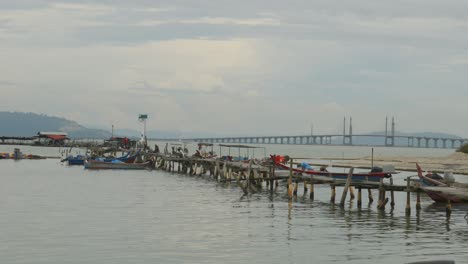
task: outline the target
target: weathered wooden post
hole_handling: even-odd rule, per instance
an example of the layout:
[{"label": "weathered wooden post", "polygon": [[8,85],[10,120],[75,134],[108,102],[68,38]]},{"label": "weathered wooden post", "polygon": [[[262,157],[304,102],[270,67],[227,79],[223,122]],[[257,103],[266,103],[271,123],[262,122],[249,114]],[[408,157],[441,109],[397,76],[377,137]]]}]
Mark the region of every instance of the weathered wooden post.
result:
[{"label": "weathered wooden post", "polygon": [[[247,194],[248,196],[248,188],[243,184],[242,184],[240,180],[241,176],[241,171],[238,171],[237,176],[237,183],[240,188],[241,186],[241,188],[246,196]],[[232,169],[230,169],[230,170],[232,174]]]},{"label": "weathered wooden post", "polygon": [[226,181],[228,176],[227,173],[228,173],[227,170],[227,165],[226,161],[224,161],[223,168],[222,176],[223,174],[224,181]]},{"label": "weathered wooden post", "polygon": [[372,191],[369,187],[368,189],[368,197],[369,203],[372,203],[373,202],[373,198]]},{"label": "weathered wooden post", "polygon": [[192,175],[193,173],[193,169],[194,171],[193,166],[192,158],[189,163],[189,175]]},{"label": "weathered wooden post", "polygon": [[228,180],[231,181],[232,181],[232,176],[233,170],[234,169],[230,168],[228,170]]},{"label": "weathered wooden post", "polygon": [[295,181],[293,194],[296,198],[297,197],[298,187],[299,183],[297,178],[296,177],[296,181]]},{"label": "weathered wooden post", "polygon": [[407,177],[407,190],[406,188],[407,193],[406,204],[405,213],[408,217],[411,213],[410,196],[410,177]]},{"label": "weathered wooden post", "polygon": [[314,185],[313,176],[311,176],[310,185],[311,185],[310,190],[310,200],[312,200],[313,202],[314,198]]},{"label": "weathered wooden post", "polygon": [[220,178],[220,162],[217,158],[215,165],[215,172],[214,172],[216,180],[219,180]]},{"label": "weathered wooden post", "polygon": [[340,203],[340,207],[344,207],[345,202],[349,187],[350,187],[351,182],[352,178],[352,174],[354,169],[355,168],[351,167],[348,174],[347,178],[346,183],[343,190]]},{"label": "weathered wooden post", "polygon": [[287,182],[287,190],[288,198],[291,199],[292,199],[293,191],[292,185],[293,167],[293,160],[294,159],[290,158],[290,165],[289,174],[289,178]]},{"label": "weathered wooden post", "polygon": [[246,176],[247,186],[250,187],[251,183],[252,178],[251,180],[252,164],[252,159],[250,159],[249,162],[247,174]]},{"label": "weathered wooden post", "polygon": [[269,178],[270,179],[266,180],[266,186],[268,189],[269,187],[271,191],[272,189],[272,187],[270,187],[270,182],[272,186],[273,185],[272,176],[272,168],[271,164],[270,164],[268,172],[268,176]]},{"label": "weathered wooden post", "polygon": [[269,166],[270,180],[269,182],[270,186],[270,191],[273,191],[274,182],[275,172],[275,167],[276,155],[273,155],[270,159],[270,164],[269,162],[270,168]]},{"label": "weathered wooden post", "polygon": [[304,186],[304,195],[306,195],[308,191],[307,184],[307,182],[304,178],[303,182]]},{"label": "weathered wooden post", "polygon": [[349,188],[350,196],[350,200],[354,200],[355,199],[354,186],[350,186]]},{"label": "weathered wooden post", "polygon": [[379,198],[377,208],[380,209],[385,209],[386,201],[385,203],[386,199],[388,203],[388,199],[385,198],[385,189],[383,183],[383,178],[380,179],[379,192]]},{"label": "weathered wooden post", "polygon": [[417,211],[421,210],[421,203],[420,192],[421,191],[417,190],[416,195],[416,210],[419,210]]},{"label": "weathered wooden post", "polygon": [[358,187],[358,193],[357,204],[358,208],[361,208],[362,206],[362,188],[360,187]]},{"label": "weathered wooden post", "polygon": [[334,203],[333,204],[335,203],[336,189],[335,185],[333,184],[329,185],[331,186],[331,194],[330,203]]},{"label": "weathered wooden post", "polygon": [[450,199],[447,200],[446,211],[446,216],[448,219],[451,215],[452,210],[451,203]]},{"label": "weathered wooden post", "polygon": [[[391,193],[391,203],[390,203],[392,210],[395,206],[395,201],[393,188],[390,193]],[[390,181],[390,185],[393,186],[393,179],[391,176]]]}]

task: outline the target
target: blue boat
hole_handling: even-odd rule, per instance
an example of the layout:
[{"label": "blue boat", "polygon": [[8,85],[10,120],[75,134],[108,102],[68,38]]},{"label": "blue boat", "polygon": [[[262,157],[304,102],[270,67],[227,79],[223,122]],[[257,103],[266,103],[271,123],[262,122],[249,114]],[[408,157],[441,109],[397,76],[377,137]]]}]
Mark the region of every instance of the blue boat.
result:
[{"label": "blue boat", "polygon": [[118,160],[125,163],[134,163],[136,159],[139,154],[140,151],[137,151],[135,154],[130,156],[130,152],[121,157],[113,158],[99,158],[95,160],[97,160],[105,162],[111,162],[115,160]]},{"label": "blue boat", "polygon": [[68,165],[84,165],[85,161],[88,157],[83,155],[78,155],[76,156],[70,156],[63,160],[61,161],[67,161],[68,163]]}]

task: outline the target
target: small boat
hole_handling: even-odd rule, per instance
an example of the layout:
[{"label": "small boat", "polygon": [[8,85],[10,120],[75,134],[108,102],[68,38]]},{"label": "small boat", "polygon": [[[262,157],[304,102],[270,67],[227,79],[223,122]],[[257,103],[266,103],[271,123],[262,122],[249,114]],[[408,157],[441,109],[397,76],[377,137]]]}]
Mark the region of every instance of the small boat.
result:
[{"label": "small boat", "polygon": [[[380,169],[374,169],[370,172],[366,173],[352,173],[352,181],[366,181],[379,182],[383,178],[387,178],[391,177],[393,173],[397,173],[393,170],[388,171],[384,170]],[[301,164],[302,169],[292,168],[292,171],[295,173],[309,175],[328,177],[335,179],[347,179],[348,173],[344,172],[340,173],[341,172],[329,172],[324,168],[320,168],[320,170],[315,170],[308,168],[305,165]],[[288,165],[284,164],[284,159],[278,158],[278,156],[274,157],[272,156],[271,158],[274,162],[275,166],[280,169],[287,170],[291,169]]]},{"label": "small boat", "polygon": [[0,153],[0,159],[12,159],[16,160],[25,159],[44,159],[46,158],[41,156],[29,154],[24,154],[16,148],[14,153]]},{"label": "small boat", "polygon": [[108,162],[112,162],[113,160],[117,160],[121,161],[125,163],[134,163],[139,154],[140,154],[139,151],[132,155],[130,157],[130,152],[129,152],[125,155],[121,157],[113,158],[104,158],[104,160],[102,161]]},{"label": "small boat", "polygon": [[418,175],[420,181],[421,189],[426,192],[431,199],[436,202],[445,202],[449,201],[453,203],[457,203],[468,202],[468,188],[464,187],[458,187],[463,185],[454,182],[451,184],[444,182],[444,179],[439,176],[437,178],[437,174],[429,173],[424,175],[420,166],[416,164]]},{"label": "small boat", "polygon": [[61,160],[61,162],[63,162],[67,161],[68,163],[68,165],[84,165],[85,160],[89,157],[82,155],[73,156],[71,155],[66,158]]},{"label": "small boat", "polygon": [[137,163],[127,163],[117,160],[109,161],[87,160],[86,160],[84,164],[85,169],[113,169],[134,170],[139,170],[150,169],[151,167],[151,162]]}]

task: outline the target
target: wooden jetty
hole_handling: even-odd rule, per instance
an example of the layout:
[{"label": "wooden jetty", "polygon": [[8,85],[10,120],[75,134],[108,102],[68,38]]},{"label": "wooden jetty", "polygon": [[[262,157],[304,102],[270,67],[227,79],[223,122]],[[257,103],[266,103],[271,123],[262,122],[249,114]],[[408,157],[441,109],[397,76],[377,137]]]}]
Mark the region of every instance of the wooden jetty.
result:
[{"label": "wooden jetty", "polygon": [[[378,191],[377,206],[378,210],[384,210],[388,204],[392,209],[395,205],[395,199],[394,192],[403,192],[407,193],[405,207],[405,211],[407,215],[411,215],[411,204],[410,193],[416,193],[416,202],[415,207],[417,211],[421,209],[420,195],[427,190],[418,185],[411,184],[410,176],[406,179],[407,185],[395,185],[391,177],[387,183],[383,178],[378,182],[372,181],[356,181],[352,179],[354,167],[350,168],[347,179],[336,179],[329,177],[318,175],[308,175],[292,172],[293,158],[290,159],[291,166],[289,171],[281,170],[277,170],[272,162],[260,164],[256,163],[252,160],[246,162],[240,161],[228,161],[212,158],[207,158],[182,157],[174,155],[164,154],[155,154],[151,157],[154,160],[155,168],[175,173],[182,173],[192,175],[206,175],[217,181],[224,182],[235,182],[242,190],[245,195],[258,192],[263,188],[273,190],[277,190],[280,184],[285,184],[287,196],[291,200],[297,198],[298,194],[299,186],[303,185],[303,196],[309,195],[310,200],[314,200],[314,186],[318,184],[325,184],[330,186],[331,191],[330,202],[335,204],[336,200],[336,187],[343,187],[343,191],[341,195],[339,205],[343,208],[349,192],[351,201],[356,197],[355,190],[357,190],[357,205],[360,209],[362,205],[362,191],[367,190],[369,204],[375,200],[372,194],[373,189]],[[450,216],[451,210],[451,205],[449,201],[447,204],[447,216]],[[468,191],[462,195],[468,194]]]}]

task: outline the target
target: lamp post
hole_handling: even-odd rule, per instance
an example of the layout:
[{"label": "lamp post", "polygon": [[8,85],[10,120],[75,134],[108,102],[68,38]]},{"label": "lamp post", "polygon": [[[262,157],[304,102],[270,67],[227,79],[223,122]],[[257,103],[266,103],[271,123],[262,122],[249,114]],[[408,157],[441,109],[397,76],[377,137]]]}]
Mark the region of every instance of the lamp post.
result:
[{"label": "lamp post", "polygon": [[143,127],[144,125],[143,131],[143,135],[145,147],[147,145],[146,128],[146,121],[148,117],[148,115],[146,114],[140,114],[138,118],[140,122],[143,122]]}]

